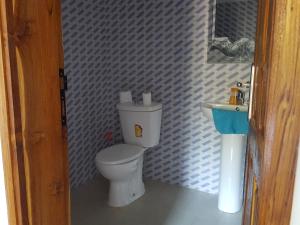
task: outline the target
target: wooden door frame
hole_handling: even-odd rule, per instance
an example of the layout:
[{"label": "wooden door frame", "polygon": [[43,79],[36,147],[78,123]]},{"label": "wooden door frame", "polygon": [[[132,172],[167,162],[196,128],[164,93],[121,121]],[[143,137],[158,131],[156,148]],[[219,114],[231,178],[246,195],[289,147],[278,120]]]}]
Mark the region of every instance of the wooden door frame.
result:
[{"label": "wooden door frame", "polygon": [[[26,116],[21,107],[24,100],[20,90],[21,88],[24,69],[20,63],[20,57],[17,52],[24,41],[24,37],[30,37],[29,28],[38,26],[30,21],[32,14],[28,13],[27,1],[7,0],[1,0],[0,3],[0,135],[2,146],[3,164],[7,202],[9,225],[27,225],[35,223],[37,221],[42,224],[48,224],[54,218],[46,218],[49,214],[36,210],[40,207],[46,212],[51,212],[36,204],[33,210],[32,197],[32,193],[39,193],[30,191],[29,185],[32,185],[30,178],[30,168],[28,168],[28,152],[26,159],[25,152],[25,146],[26,140],[28,148],[28,132],[24,131],[22,119]],[[64,224],[69,225],[70,219],[68,206],[69,200],[69,188],[60,181],[60,176],[54,178],[52,174],[45,177],[52,181],[42,187],[49,192],[42,194],[56,201],[61,192],[66,199],[66,206],[62,206],[66,212],[65,220],[61,220]],[[61,39],[60,20],[57,16],[60,18],[59,4],[59,0],[55,1],[43,1],[43,3],[47,3],[43,9],[52,20],[52,24],[47,24],[46,28],[53,29],[51,35],[60,34],[55,40],[61,49]],[[53,82],[57,87],[56,102],[60,94],[59,85],[59,68],[54,68],[53,63],[56,67],[59,60],[59,67],[63,69],[63,56],[57,48],[58,55],[52,63],[52,69],[57,71],[57,76]],[[60,143],[66,144],[66,131],[65,127],[61,127],[62,131],[62,135],[58,139],[64,138]],[[38,132],[35,136],[30,136],[30,141],[35,142],[35,137],[39,138]],[[55,116],[60,118],[60,112],[58,112],[56,107]],[[57,120],[55,125],[60,128],[61,122]],[[63,175],[65,181],[69,184],[68,177]],[[68,153],[62,152],[64,160]],[[50,209],[51,205],[46,203],[44,206]],[[34,1],[28,1],[30,5],[34,5]],[[25,73],[33,75],[32,71]],[[67,170],[67,165],[63,165],[65,170]],[[40,178],[35,175],[36,181]],[[56,75],[52,73],[52,78]]]},{"label": "wooden door frame", "polygon": [[24,150],[22,130],[21,116],[18,72],[17,68],[15,46],[11,35],[14,35],[13,28],[13,20],[9,21],[6,21],[7,16],[13,18],[12,1],[3,0],[0,4],[0,29],[1,33],[0,42],[0,95],[0,132],[2,145],[3,165],[6,189],[8,212],[9,225],[29,225],[25,172],[24,157]]},{"label": "wooden door frame", "polygon": [[251,124],[251,131],[249,137],[249,148],[247,154],[248,169],[246,174],[247,178],[246,201],[244,215],[244,224],[269,225],[288,225],[290,221],[296,166],[298,155],[298,149],[300,133],[300,53],[300,2],[297,0],[259,0],[259,19],[257,24],[258,30],[257,35],[256,48],[254,86],[254,97]]},{"label": "wooden door frame", "polygon": [[[6,21],[7,16],[13,18],[12,0],[2,0],[0,3],[0,27],[1,31],[0,44],[1,45],[0,52],[0,131],[2,144],[3,150],[2,148],[7,199],[8,205],[9,221],[10,225],[29,225],[29,221],[25,175],[24,157],[23,153],[24,147],[22,129],[20,104],[18,72],[17,68],[14,42],[18,40],[19,35],[22,35],[22,27],[15,29],[14,26],[13,21]],[[283,87],[274,79],[272,79],[271,87],[269,91],[274,91]],[[273,107],[272,112],[272,116],[268,119],[268,123],[272,125],[272,120],[276,120],[276,111]],[[284,167],[283,169],[291,171],[295,171],[295,160],[291,163],[289,168]],[[272,75],[273,77],[283,71],[279,71],[275,68]],[[271,145],[272,137],[268,136],[268,140]],[[285,2],[288,0],[277,0],[276,3],[281,2]],[[297,152],[292,151],[293,156],[297,156]],[[283,15],[283,12],[278,12],[279,17]],[[278,23],[278,30],[282,24]],[[280,47],[280,42],[275,43]],[[264,190],[265,194],[269,190]],[[267,210],[267,208],[262,208],[262,210]],[[277,190],[275,194],[279,191]]]}]

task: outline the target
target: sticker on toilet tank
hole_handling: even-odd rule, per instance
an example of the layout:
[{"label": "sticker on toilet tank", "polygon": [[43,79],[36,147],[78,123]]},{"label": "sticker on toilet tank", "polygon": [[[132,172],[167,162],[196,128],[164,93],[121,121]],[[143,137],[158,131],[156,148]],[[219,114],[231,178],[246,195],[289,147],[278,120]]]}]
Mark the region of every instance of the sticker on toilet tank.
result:
[{"label": "sticker on toilet tank", "polygon": [[138,137],[142,137],[143,135],[143,129],[141,125],[137,124],[135,124],[135,136]]}]

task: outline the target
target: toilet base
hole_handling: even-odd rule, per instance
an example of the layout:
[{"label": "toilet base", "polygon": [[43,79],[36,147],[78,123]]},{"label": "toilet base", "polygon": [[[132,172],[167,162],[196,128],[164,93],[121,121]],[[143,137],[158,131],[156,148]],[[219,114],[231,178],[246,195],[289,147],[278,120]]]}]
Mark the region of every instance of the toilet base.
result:
[{"label": "toilet base", "polygon": [[108,205],[112,207],[122,207],[128,205],[139,198],[144,195],[145,191],[144,183],[141,181],[139,185],[137,186],[133,183],[137,183],[136,182],[129,181],[119,181],[117,182],[111,181],[110,185],[109,196]]},{"label": "toilet base", "polygon": [[131,203],[139,198],[144,195],[145,191],[145,187],[142,179],[143,159],[143,155],[137,159],[137,167],[135,171],[131,174],[131,176],[126,179],[120,180],[110,180],[110,184],[109,195],[108,205],[112,207],[122,207],[127,205]]}]

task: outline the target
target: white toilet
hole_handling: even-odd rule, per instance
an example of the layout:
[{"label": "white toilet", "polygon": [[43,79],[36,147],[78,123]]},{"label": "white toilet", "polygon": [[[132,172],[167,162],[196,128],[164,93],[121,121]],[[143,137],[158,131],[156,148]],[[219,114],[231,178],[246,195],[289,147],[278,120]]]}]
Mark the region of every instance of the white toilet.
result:
[{"label": "white toilet", "polygon": [[127,205],[143,195],[145,192],[144,184],[142,179],[143,159],[144,152],[149,148],[158,145],[160,136],[161,121],[162,113],[162,104],[157,103],[153,103],[150,105],[139,105],[131,103],[121,103],[117,105],[119,112],[123,136],[126,144],[118,144],[101,150],[97,155],[95,160],[97,168],[103,176],[110,180],[110,187],[108,204],[113,207],[119,207]]}]

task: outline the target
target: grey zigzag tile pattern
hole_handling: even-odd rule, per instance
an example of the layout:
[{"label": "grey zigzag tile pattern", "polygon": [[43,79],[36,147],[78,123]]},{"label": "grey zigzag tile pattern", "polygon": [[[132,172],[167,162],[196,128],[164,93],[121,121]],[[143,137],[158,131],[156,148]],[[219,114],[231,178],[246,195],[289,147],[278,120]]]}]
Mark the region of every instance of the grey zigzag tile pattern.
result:
[{"label": "grey zigzag tile pattern", "polygon": [[[247,64],[206,64],[209,0],[117,0],[113,1],[101,0],[62,0],[64,49],[65,53],[65,70],[69,80],[69,89],[67,93],[67,105],[69,136],[69,152],[72,187],[76,187],[92,178],[98,173],[94,164],[94,158],[97,152],[105,147],[122,141],[118,115],[116,105],[119,99],[119,91],[128,89],[133,91],[133,95],[136,101],[140,101],[142,92],[150,89],[153,93],[153,99],[163,103],[163,120],[160,145],[147,151],[145,157],[144,176],[169,183],[173,183],[211,193],[218,193],[220,154],[220,137],[211,122],[204,118],[200,110],[200,103],[206,101],[221,100],[227,100],[229,95],[229,88],[238,80],[248,80],[251,66]],[[107,131],[113,131],[113,141],[107,141],[104,137]]]}]

